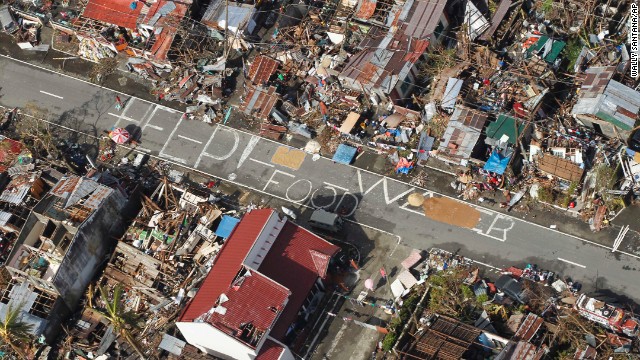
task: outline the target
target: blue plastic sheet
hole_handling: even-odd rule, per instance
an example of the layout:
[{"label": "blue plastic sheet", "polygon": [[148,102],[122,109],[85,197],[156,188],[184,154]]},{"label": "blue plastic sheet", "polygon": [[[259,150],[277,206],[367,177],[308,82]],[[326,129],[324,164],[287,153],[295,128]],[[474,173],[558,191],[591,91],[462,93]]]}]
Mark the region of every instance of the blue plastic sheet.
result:
[{"label": "blue plastic sheet", "polygon": [[484,170],[495,173],[499,174],[503,174],[507,167],[509,162],[510,156],[506,157],[495,151],[494,151],[489,158],[484,166]]},{"label": "blue plastic sheet", "polygon": [[332,160],[336,162],[348,165],[352,162],[356,154],[357,148],[344,144],[340,144],[335,154],[334,155]]},{"label": "blue plastic sheet", "polygon": [[236,226],[240,220],[236,218],[226,215],[225,214],[222,218],[220,223],[215,231],[216,235],[225,239],[229,237]]}]

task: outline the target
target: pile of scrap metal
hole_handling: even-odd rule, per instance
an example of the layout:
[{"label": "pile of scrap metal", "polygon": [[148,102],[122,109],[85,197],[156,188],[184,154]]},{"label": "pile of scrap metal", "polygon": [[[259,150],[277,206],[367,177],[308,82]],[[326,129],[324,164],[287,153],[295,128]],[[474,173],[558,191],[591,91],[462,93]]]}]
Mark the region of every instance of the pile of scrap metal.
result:
[{"label": "pile of scrap metal", "polygon": [[224,58],[218,61],[200,60],[197,66],[188,69],[177,67],[169,72],[164,72],[162,76],[155,75],[156,86],[152,93],[162,100],[173,101],[189,104],[186,114],[189,118],[201,120],[209,123],[220,120],[222,116],[222,98],[230,94],[230,90],[226,88],[228,77],[233,75],[234,69],[226,67]]}]

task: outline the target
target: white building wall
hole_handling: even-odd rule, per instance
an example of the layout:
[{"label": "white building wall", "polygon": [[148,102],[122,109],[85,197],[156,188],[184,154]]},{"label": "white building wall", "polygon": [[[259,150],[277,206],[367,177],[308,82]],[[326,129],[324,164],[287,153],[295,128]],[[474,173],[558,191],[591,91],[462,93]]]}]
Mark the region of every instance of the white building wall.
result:
[{"label": "white building wall", "polygon": [[258,269],[280,232],[286,223],[286,218],[280,219],[279,215],[274,211],[273,211],[265,226],[247,255],[243,263],[247,266],[254,269]]},{"label": "white building wall", "polygon": [[176,325],[188,343],[211,355],[225,359],[232,360],[253,360],[257,355],[255,351],[248,346],[236,340],[207,323],[185,322],[177,322]]}]

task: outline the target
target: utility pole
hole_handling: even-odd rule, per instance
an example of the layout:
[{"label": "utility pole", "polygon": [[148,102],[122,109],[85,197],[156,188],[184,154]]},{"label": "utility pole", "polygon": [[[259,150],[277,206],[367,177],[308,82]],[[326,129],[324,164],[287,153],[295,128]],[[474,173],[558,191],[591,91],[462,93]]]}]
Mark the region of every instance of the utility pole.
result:
[{"label": "utility pole", "polygon": [[224,42],[224,46],[223,55],[226,59],[228,51],[228,28],[229,30],[228,21],[229,21],[228,16],[228,9],[229,3],[228,5],[228,0],[225,0],[225,27]]}]

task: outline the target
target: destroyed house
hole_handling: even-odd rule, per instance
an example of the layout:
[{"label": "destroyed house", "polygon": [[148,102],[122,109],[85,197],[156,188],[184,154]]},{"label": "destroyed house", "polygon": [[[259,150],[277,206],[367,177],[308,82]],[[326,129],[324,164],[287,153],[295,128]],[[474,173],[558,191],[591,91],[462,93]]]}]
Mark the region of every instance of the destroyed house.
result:
[{"label": "destroyed house", "polygon": [[[167,57],[171,46],[183,19],[191,5],[191,0],[172,1],[168,0],[145,1],[109,0],[89,0],[80,18],[74,21],[75,33],[81,41],[80,53],[85,57],[96,60],[103,57],[115,56],[118,52],[124,51],[128,56],[137,57],[163,62],[168,61]],[[105,29],[103,24],[114,26],[118,29]],[[120,34],[124,28],[127,34]]]},{"label": "destroyed house", "polygon": [[280,216],[272,209],[253,210],[244,217],[228,238],[214,261],[210,271],[195,296],[180,316],[177,326],[187,342],[212,355],[226,359],[294,359],[285,343],[293,341],[294,329],[312,314],[323,295],[325,278],[330,260],[338,252],[338,248],[306,230]]},{"label": "destroyed house", "polygon": [[42,198],[29,214],[5,265],[10,276],[10,286],[5,287],[0,304],[0,312],[4,312],[10,307],[21,307],[24,314],[30,313],[29,321],[34,324],[34,335],[44,334],[49,342],[59,329],[58,325],[76,306],[113,243],[112,232],[121,226],[121,212],[126,203],[126,198],[119,190],[115,190],[100,183],[101,174],[92,178],[75,176],[64,177]]},{"label": "destroyed house", "polygon": [[481,157],[484,148],[483,144],[480,140],[488,117],[486,113],[461,106],[456,106],[444,134],[438,150],[438,157],[458,163],[462,160],[468,160],[473,157],[482,160]]},{"label": "destroyed house", "polygon": [[338,77],[342,85],[350,89],[367,92],[378,96],[383,99],[388,97],[395,101],[407,98],[416,81],[417,73],[416,64],[429,47],[440,43],[449,26],[449,19],[445,10],[448,0],[426,1],[415,0],[405,2],[403,6],[395,8],[389,15],[386,25],[391,27],[388,31],[381,28],[373,28],[363,42],[357,47],[363,49],[350,58]]},{"label": "destroyed house", "polygon": [[215,35],[221,38],[224,36],[217,32],[219,31],[224,33],[226,23],[228,23],[227,27],[231,33],[239,34],[245,30],[252,33],[256,26],[255,20],[253,22],[252,15],[257,12],[255,6],[246,2],[227,2],[220,0],[212,0],[207,7],[200,21],[210,29],[216,32]]},{"label": "destroyed house", "polygon": [[630,131],[634,128],[640,108],[640,93],[612,79],[616,73],[616,67],[592,67],[586,70],[586,77],[578,93],[579,97],[577,102],[571,110],[571,114],[581,123],[610,138],[619,137],[626,138]]},{"label": "destroyed house", "polygon": [[482,332],[482,330],[442,315],[435,315],[422,332],[416,333],[413,340],[403,352],[402,359],[434,359],[451,360],[471,358],[468,353]]},{"label": "destroyed house", "polygon": [[[120,284],[128,290],[126,296],[129,301],[125,301],[127,309],[138,313],[162,304],[167,305],[168,297],[172,289],[168,288],[167,283],[171,281],[170,275],[162,272],[162,261],[155,258],[134,247],[123,242],[119,242],[104,273],[102,281],[105,285],[114,286]],[[165,296],[165,291],[169,291],[166,295]]]}]

